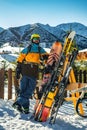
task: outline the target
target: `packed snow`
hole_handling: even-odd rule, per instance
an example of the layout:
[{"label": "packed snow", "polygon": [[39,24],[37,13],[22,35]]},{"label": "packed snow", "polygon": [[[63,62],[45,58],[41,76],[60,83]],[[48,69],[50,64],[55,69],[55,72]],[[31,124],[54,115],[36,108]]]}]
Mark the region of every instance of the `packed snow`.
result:
[{"label": "packed snow", "polygon": [[22,114],[16,111],[12,106],[12,105],[14,101],[12,99],[10,100],[6,100],[0,99],[0,130],[38,130],[36,129],[41,130],[49,130],[47,129],[52,130],[87,130],[87,119],[85,118],[80,117],[76,114],[72,103],[70,102],[64,102],[62,106],[61,106],[57,115],[57,118],[55,124],[51,125],[49,123],[49,118],[48,121],[44,122],[38,122],[32,119],[30,119],[31,114],[32,116],[33,109],[35,102],[35,100],[33,99],[30,100],[30,113],[28,114]]}]

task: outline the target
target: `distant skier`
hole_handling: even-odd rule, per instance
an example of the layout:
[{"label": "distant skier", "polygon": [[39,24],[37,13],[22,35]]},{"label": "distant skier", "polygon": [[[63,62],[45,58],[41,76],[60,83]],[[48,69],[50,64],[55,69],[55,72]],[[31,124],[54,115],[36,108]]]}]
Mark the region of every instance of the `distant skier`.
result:
[{"label": "distant skier", "polygon": [[21,73],[22,77],[20,81],[20,91],[16,101],[14,102],[13,107],[17,109],[17,110],[26,114],[29,113],[29,98],[31,97],[36,86],[36,82],[38,77],[38,67],[40,63],[40,60],[47,57],[48,54],[47,53],[43,48],[39,46],[40,40],[40,35],[38,34],[32,34],[31,37],[31,44],[29,46],[22,50],[22,51],[17,60],[16,76],[18,80],[19,78],[20,80],[20,75]]}]

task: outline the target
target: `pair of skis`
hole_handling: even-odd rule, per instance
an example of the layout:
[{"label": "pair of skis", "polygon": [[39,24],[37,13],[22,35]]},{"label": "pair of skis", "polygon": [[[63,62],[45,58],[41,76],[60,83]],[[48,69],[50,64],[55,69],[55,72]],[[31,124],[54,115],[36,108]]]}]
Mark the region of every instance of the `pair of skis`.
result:
[{"label": "pair of skis", "polygon": [[65,41],[62,53],[59,60],[58,61],[55,66],[53,72],[52,70],[51,76],[46,86],[45,87],[42,97],[39,103],[35,113],[34,115],[34,119],[38,121],[46,121],[50,116],[50,122],[48,123],[53,124],[54,124],[56,119],[57,113],[63,101],[64,97],[65,88],[67,87],[68,78],[70,73],[70,71],[72,68],[73,63],[76,57],[78,52],[76,48],[71,49],[72,47],[73,41],[75,34],[75,33],[76,32],[72,31],[65,40]]}]

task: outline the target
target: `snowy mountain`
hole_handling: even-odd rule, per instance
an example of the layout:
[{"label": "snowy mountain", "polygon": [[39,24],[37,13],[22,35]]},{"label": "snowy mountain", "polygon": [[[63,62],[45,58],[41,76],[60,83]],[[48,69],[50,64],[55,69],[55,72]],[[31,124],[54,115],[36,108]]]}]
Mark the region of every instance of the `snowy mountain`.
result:
[{"label": "snowy mountain", "polygon": [[64,30],[64,31],[73,30],[75,31],[77,35],[80,35],[87,38],[87,27],[82,24],[78,23],[70,23],[66,24],[61,24],[56,27]]},{"label": "snowy mountain", "polygon": [[0,27],[0,34],[4,29]]},{"label": "snowy mountain", "polygon": [[3,44],[7,42],[11,42],[9,43],[13,46],[18,46],[20,44],[23,46],[30,42],[30,38],[31,34],[36,33],[40,34],[41,38],[41,44],[46,43],[46,46],[45,47],[51,46],[54,41],[57,40],[62,41],[60,42],[64,43],[65,36],[66,36],[68,32],[72,30],[76,31],[76,35],[75,40],[76,38],[76,43],[77,43],[80,50],[83,49],[87,48],[87,27],[79,23],[71,23],[61,24],[54,27],[53,27],[48,24],[45,25],[40,23],[36,23],[34,24],[30,24],[22,26],[16,27],[11,27],[7,29],[0,32],[0,44]]}]

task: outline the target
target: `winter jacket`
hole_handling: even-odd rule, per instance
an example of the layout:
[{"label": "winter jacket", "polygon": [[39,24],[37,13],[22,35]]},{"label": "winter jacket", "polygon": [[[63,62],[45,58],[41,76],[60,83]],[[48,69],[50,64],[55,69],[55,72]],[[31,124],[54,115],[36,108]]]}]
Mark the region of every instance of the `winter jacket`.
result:
[{"label": "winter jacket", "polygon": [[40,56],[44,57],[42,56],[47,54],[45,50],[41,47],[38,47],[38,44],[33,44],[32,43],[30,51],[29,51],[27,46],[25,49],[23,49],[19,56],[17,60],[17,62],[21,62],[21,64],[23,60],[24,62],[24,60],[28,62],[37,63],[39,64],[40,62]]}]

